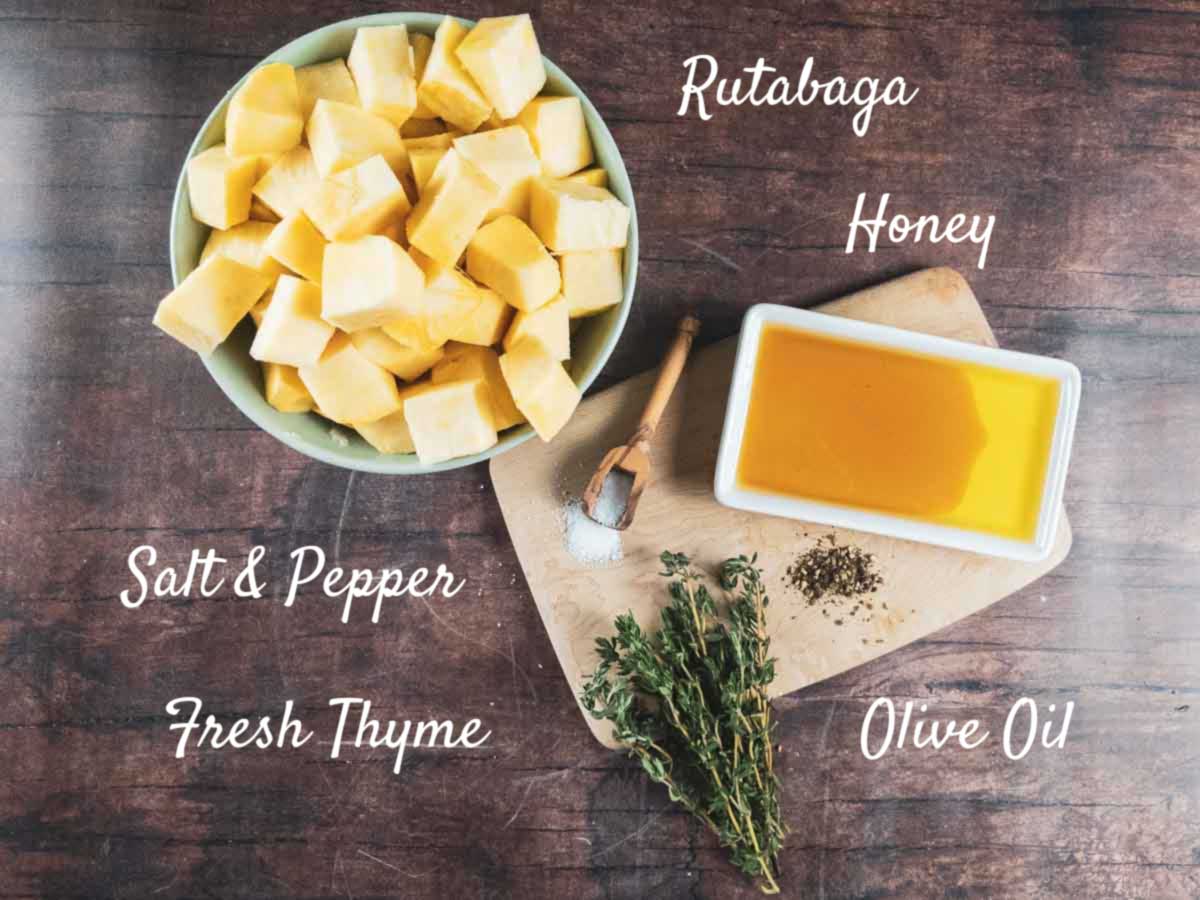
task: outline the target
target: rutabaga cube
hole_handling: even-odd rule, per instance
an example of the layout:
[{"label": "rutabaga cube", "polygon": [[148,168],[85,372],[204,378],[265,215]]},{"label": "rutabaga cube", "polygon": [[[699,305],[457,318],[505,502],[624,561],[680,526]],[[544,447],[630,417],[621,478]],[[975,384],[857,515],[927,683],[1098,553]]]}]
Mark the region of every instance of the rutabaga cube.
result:
[{"label": "rutabaga cube", "polygon": [[273,280],[284,272],[284,268],[268,254],[267,241],[274,227],[269,223],[254,221],[247,221],[223,231],[215,229],[211,231],[200,256],[201,264],[213,255],[224,255],[259,271]]},{"label": "rutabaga cube", "polygon": [[[353,426],[368,443],[382,454],[415,453],[415,447],[402,407],[400,410],[374,422],[368,423],[357,423]],[[399,391],[402,401],[429,389],[432,385],[428,381],[404,386]]]},{"label": "rutabaga cube", "polygon": [[260,326],[266,310],[269,306],[274,294],[274,287],[269,288],[251,308],[248,314],[256,329]]},{"label": "rutabaga cube", "polygon": [[[433,38],[421,33],[410,33],[409,38],[411,62],[414,75],[418,85],[422,79],[434,44]],[[410,120],[434,120],[438,117],[435,112],[422,102],[418,92],[418,99]]]},{"label": "rutabaga cube", "polygon": [[251,205],[251,194],[259,165],[255,158],[233,158],[226,151],[225,145],[217,145],[193,157],[187,164],[188,195],[193,218],[214,228],[227,229],[248,219]]},{"label": "rutabaga cube", "polygon": [[518,311],[503,341],[504,350],[510,350],[525,338],[534,337],[541,341],[556,359],[563,361],[570,359],[570,335],[568,311],[566,301],[560,296],[531,312]]},{"label": "rutabaga cube", "polygon": [[282,275],[277,282],[271,302],[264,313],[250,348],[251,357],[260,361],[277,363],[299,367],[313,364],[318,360],[335,331],[334,326],[322,319],[322,300],[320,286],[289,275]]},{"label": "rutabaga cube", "polygon": [[165,332],[201,355],[208,355],[223,341],[269,287],[273,279],[254,269],[223,255],[213,255],[194,270],[171,292],[161,301],[152,322]]},{"label": "rutabaga cube", "polygon": [[474,311],[447,334],[447,339],[457,342],[488,347],[500,343],[516,311],[508,304],[495,292],[486,288],[480,288],[480,302]]},{"label": "rutabaga cube", "polygon": [[300,100],[302,116],[306,122],[311,115],[318,99],[325,99],[355,106],[361,105],[358,89],[344,59],[339,58],[326,62],[297,68],[295,72]]},{"label": "rutabaga cube", "polygon": [[388,120],[398,127],[410,117],[417,103],[416,88],[407,28],[403,25],[366,27],[357,29],[347,63],[358,90],[361,105],[365,110]]},{"label": "rutabaga cube", "polygon": [[461,64],[455,52],[469,30],[450,16],[446,16],[436,30],[434,40],[418,86],[418,101],[427,109],[464,132],[474,132],[488,117],[493,108],[478,86]]},{"label": "rutabaga cube", "polygon": [[324,416],[339,423],[360,422],[374,422],[403,408],[394,375],[373,362],[356,348],[347,334],[336,333],[317,362],[299,369],[300,378],[314,399],[314,404]]},{"label": "rutabaga cube", "polygon": [[481,452],[495,445],[499,437],[493,422],[487,385],[480,379],[435,385],[404,399],[404,412],[419,459],[426,465]]},{"label": "rutabaga cube", "polygon": [[225,137],[230,154],[237,157],[284,152],[299,144],[304,127],[304,121],[294,69],[289,64],[277,62],[263,65],[251,72],[246,81],[231,98],[226,116]]},{"label": "rutabaga cube", "polygon": [[427,372],[442,358],[444,352],[441,346],[428,346],[416,348],[399,343],[393,339],[381,328],[373,328],[352,332],[351,338],[355,346],[365,355],[374,362],[405,381],[414,381]]},{"label": "rutabaga cube", "polygon": [[404,138],[404,145],[409,152],[420,149],[438,149],[445,150],[451,147],[455,138],[459,136],[459,132],[444,131],[419,137]]},{"label": "rutabaga cube", "polygon": [[254,196],[261,201],[281,219],[300,211],[304,202],[310,198],[322,180],[314,161],[311,150],[306,146],[301,145],[280,156],[258,180],[253,189]]},{"label": "rutabaga cube", "polygon": [[319,99],[307,124],[306,135],[317,170],[323,178],[356,165],[376,155],[381,155],[395,173],[402,174],[408,170],[407,153],[398,130],[392,122],[358,107],[330,100]]},{"label": "rutabaga cube", "polygon": [[517,407],[528,420],[543,441],[550,441],[569,420],[580,400],[580,392],[561,364],[537,337],[529,337],[519,343],[499,358],[500,366]]},{"label": "rutabaga cube", "polygon": [[499,365],[498,355],[489,347],[460,343],[450,343],[444,349],[446,354],[433,368],[431,377],[434,384],[475,379],[482,379],[488,388],[494,427],[499,431],[524,422],[525,418],[516,407]]},{"label": "rutabaga cube", "polygon": [[425,287],[421,302],[422,311],[420,316],[428,342],[436,344],[444,344],[450,334],[456,331],[464,320],[473,315],[482,302],[483,289],[454,266],[448,266],[429,257],[414,248],[410,254],[425,275]]},{"label": "rutabaga cube", "polygon": [[419,197],[425,193],[426,187],[442,158],[447,152],[447,148],[427,147],[409,149],[409,160],[413,177]]},{"label": "rutabaga cube", "polygon": [[271,258],[311,282],[320,283],[322,276],[322,267],[326,240],[302,211],[296,211],[272,227],[265,243],[265,249]]},{"label": "rutabaga cube", "polygon": [[250,209],[249,220],[265,222],[271,224],[279,222],[281,217],[279,216],[257,197],[252,197]]},{"label": "rutabaga cube", "polygon": [[620,303],[624,296],[623,283],[622,249],[607,249],[591,251],[579,251],[562,254],[558,259],[562,278],[562,296],[566,302],[570,318],[579,318],[596,314]]},{"label": "rutabaga cube", "polygon": [[457,46],[456,53],[458,59],[482,90],[489,103],[503,119],[513,119],[528,102],[538,94],[546,80],[546,72],[535,32],[529,14],[480,19],[470,32]]},{"label": "rutabaga cube", "polygon": [[297,413],[307,412],[313,409],[313,398],[301,380],[297,369],[291,366],[274,363],[262,363],[264,386],[264,393],[268,403],[280,412]]},{"label": "rutabaga cube", "polygon": [[408,213],[411,206],[404,187],[382,156],[376,155],[353,167],[325,178],[312,196],[303,206],[304,213],[328,241],[345,241],[376,232]]},{"label": "rutabaga cube", "polygon": [[455,265],[488,211],[494,206],[499,193],[497,185],[473,163],[451,148],[441,159],[406,223],[406,231],[410,244],[444,265]]},{"label": "rutabaga cube", "polygon": [[382,331],[395,342],[418,354],[432,354],[445,344],[443,340],[433,338],[429,332],[429,322],[425,315],[418,313],[393,319],[381,327]]},{"label": "rutabaga cube", "polygon": [[500,193],[496,203],[484,218],[488,221],[506,213],[527,220],[529,216],[529,190],[531,181],[541,173],[541,165],[527,134],[523,128],[514,125],[454,138],[454,147],[464,157],[474,163],[498,186]]},{"label": "rutabaga cube", "polygon": [[552,252],[561,253],[584,250],[622,248],[627,245],[630,210],[608,190],[580,183],[542,177],[534,181],[531,187],[531,210],[530,223],[537,235]]},{"label": "rutabaga cube", "polygon": [[431,118],[418,119],[411,118],[400,127],[401,138],[405,141],[444,134],[448,133],[446,127],[439,119]]},{"label": "rutabaga cube", "polygon": [[590,165],[595,159],[580,100],[574,96],[555,97],[535,97],[517,116],[516,121],[527,132],[543,168],[543,174],[552,177],[568,176]]},{"label": "rutabaga cube", "polygon": [[480,229],[471,240],[467,250],[466,270],[474,278],[497,292],[508,303],[520,310],[532,311],[547,303],[559,293],[561,283],[558,266],[529,226],[512,215],[503,215]]},{"label": "rutabaga cube", "polygon": [[349,242],[333,242],[325,248],[322,274],[323,318],[346,332],[380,326],[390,321],[420,313],[425,276],[405,250],[389,238],[378,235],[368,235]]},{"label": "rutabaga cube", "polygon": [[598,166],[594,166],[567,176],[563,180],[570,182],[580,183],[601,188],[607,188],[608,184],[608,178],[606,170]]}]

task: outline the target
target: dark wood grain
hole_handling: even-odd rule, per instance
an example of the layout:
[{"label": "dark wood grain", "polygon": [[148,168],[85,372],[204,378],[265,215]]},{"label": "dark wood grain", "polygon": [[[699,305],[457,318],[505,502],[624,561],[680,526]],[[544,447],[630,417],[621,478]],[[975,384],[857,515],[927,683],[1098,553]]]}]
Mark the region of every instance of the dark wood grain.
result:
[{"label": "dark wood grain", "polygon": [[[337,2],[74,3],[0,2],[0,410],[0,897],[444,897],[754,897],[711,840],[584,728],[527,593],[483,467],[420,479],[356,475],[305,459],[256,430],[221,394],[198,361],[149,325],[155,301],[171,287],[166,254],[168,211],[180,163],[194,132],[223,91],[266,52],[321,23],[393,5]],[[1084,399],[1066,501],[1077,537],[1070,559],[1046,580],[941,634],[780,702],[783,789],[792,832],[782,864],[789,897],[1200,897],[1200,45],[1200,4],[1173,0],[1137,4],[888,2],[579,4],[557,1],[531,7],[544,49],[582,84],[611,126],[634,181],[643,236],[637,302],[601,386],[649,367],[685,307],[705,316],[704,343],[735,332],[743,308],[762,300],[808,305],[921,266],[953,265],[968,275],[1003,345],[1073,359],[1084,372]],[[294,606],[221,596],[122,609],[126,553],[146,541],[175,563],[200,546],[237,559],[262,542],[276,564],[297,544],[318,543],[348,566],[447,562],[469,585],[455,600],[395,603],[378,626],[341,623],[310,593]],[[391,717],[482,717],[496,734],[486,751],[414,752],[397,778],[383,752],[327,760],[327,748],[174,756],[164,703],[194,693],[223,716],[275,714],[289,698],[327,739],[330,696],[361,693]],[[910,109],[878,109],[867,137],[853,137],[847,110],[727,108],[708,122],[675,116],[684,58],[711,52],[728,71],[763,57],[792,74],[811,53],[819,73],[902,75],[921,92]],[[895,753],[869,764],[857,749],[862,713],[877,695],[915,699],[996,729],[1016,697],[1077,705],[1067,748],[1012,763],[990,752]],[[986,270],[975,270],[975,248],[907,244],[844,255],[847,226],[858,191],[890,192],[897,211],[994,213],[998,220]],[[449,10],[469,17],[511,10],[484,2]]]}]

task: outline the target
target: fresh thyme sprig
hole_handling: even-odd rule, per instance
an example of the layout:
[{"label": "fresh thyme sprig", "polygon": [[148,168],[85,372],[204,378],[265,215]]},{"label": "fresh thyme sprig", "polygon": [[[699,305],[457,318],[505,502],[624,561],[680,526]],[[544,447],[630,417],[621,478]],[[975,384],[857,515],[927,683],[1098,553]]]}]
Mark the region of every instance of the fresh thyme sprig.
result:
[{"label": "fresh thyme sprig", "polygon": [[670,603],[662,610],[660,630],[650,636],[629,613],[615,619],[616,635],[596,640],[599,664],[582,691],[582,704],[594,718],[610,721],[616,735],[652,779],[666,786],[670,798],[707,823],[730,853],[733,864],[759,882],[764,893],[779,893],[777,857],[786,831],[779,813],[776,777],[773,766],[771,709],[767,691],[775,673],[764,622],[768,600],[755,557],[740,556],[724,561],[717,576],[726,601],[722,615],[703,578],[684,554],[665,552],[660,556],[669,585]]}]

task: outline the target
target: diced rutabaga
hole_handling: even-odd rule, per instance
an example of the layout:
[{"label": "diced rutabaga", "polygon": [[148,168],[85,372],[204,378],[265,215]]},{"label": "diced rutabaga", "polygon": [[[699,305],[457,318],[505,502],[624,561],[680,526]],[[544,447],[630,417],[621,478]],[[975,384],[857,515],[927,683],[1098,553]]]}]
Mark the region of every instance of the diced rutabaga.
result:
[{"label": "diced rutabaga", "polygon": [[508,303],[520,310],[533,311],[559,294],[561,279],[558,266],[533,231],[522,221],[511,215],[503,215],[480,229],[471,240],[467,250],[467,271],[472,277],[496,291]]},{"label": "diced rutabaga", "polygon": [[480,19],[456,48],[457,57],[499,115],[505,120],[514,118],[529,101],[542,89],[547,77],[541,53],[529,14],[511,16]]}]

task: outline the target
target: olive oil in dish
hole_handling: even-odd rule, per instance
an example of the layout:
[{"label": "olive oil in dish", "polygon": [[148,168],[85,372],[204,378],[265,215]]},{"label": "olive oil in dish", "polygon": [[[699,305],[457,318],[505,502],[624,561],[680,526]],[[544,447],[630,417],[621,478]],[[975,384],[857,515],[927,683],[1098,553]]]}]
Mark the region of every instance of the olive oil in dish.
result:
[{"label": "olive oil in dish", "polygon": [[737,458],[736,481],[739,489],[788,496],[1024,541],[1035,539],[1059,408],[1060,381],[1055,378],[869,343],[766,321],[759,342],[743,436]]}]

